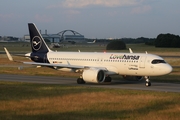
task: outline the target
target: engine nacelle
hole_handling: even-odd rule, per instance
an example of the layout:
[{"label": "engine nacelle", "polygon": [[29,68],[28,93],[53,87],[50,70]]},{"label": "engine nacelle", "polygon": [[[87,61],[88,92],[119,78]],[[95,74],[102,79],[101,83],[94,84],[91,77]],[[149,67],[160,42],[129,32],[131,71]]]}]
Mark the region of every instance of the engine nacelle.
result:
[{"label": "engine nacelle", "polygon": [[96,83],[100,83],[104,82],[105,78],[105,74],[103,70],[97,69],[87,69],[89,70],[84,70],[83,74],[82,75],[84,81],[87,82]]},{"label": "engine nacelle", "polygon": [[123,76],[124,79],[131,81],[140,81],[144,79],[144,77],[142,76]]}]

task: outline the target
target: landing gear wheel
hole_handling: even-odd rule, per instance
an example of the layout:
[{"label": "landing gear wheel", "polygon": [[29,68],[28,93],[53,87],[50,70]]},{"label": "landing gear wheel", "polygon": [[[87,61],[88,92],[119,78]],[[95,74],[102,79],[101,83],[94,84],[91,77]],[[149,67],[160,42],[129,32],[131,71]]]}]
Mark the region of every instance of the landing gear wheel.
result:
[{"label": "landing gear wheel", "polygon": [[112,78],[111,80],[111,77],[107,76],[106,78],[105,76],[105,81],[103,82],[111,82]]},{"label": "landing gear wheel", "polygon": [[145,81],[146,79],[145,86],[147,87],[151,86],[151,83],[148,76],[145,76]]},{"label": "landing gear wheel", "polygon": [[145,85],[147,87],[151,86],[151,82],[146,82]]},{"label": "landing gear wheel", "polygon": [[82,78],[78,78],[77,81],[78,84],[85,84],[85,82]]}]

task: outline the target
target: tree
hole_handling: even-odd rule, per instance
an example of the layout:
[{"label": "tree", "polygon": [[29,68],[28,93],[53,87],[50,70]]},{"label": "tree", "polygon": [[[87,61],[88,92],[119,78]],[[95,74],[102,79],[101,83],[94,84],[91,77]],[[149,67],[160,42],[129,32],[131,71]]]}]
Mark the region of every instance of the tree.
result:
[{"label": "tree", "polygon": [[106,50],[121,50],[126,49],[126,45],[123,41],[119,40],[114,40],[108,44],[106,48]]},{"label": "tree", "polygon": [[159,34],[156,39],[155,42],[155,47],[177,47],[175,48],[180,47],[180,37],[178,35],[168,34],[170,33],[166,34]]}]

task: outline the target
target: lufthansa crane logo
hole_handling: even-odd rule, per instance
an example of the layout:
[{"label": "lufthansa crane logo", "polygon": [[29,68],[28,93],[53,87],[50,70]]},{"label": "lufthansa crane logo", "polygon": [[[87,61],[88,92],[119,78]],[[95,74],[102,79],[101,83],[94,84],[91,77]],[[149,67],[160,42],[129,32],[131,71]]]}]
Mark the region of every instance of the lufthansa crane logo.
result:
[{"label": "lufthansa crane logo", "polygon": [[39,36],[35,36],[32,40],[32,48],[36,51],[37,51],[41,48],[42,44],[42,41],[40,37]]}]

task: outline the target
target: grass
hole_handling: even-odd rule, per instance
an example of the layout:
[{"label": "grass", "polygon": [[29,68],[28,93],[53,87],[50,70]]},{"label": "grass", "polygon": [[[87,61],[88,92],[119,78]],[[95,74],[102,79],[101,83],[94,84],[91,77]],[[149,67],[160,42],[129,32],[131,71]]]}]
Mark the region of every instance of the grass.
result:
[{"label": "grass", "polygon": [[169,119],[178,120],[180,116],[180,100],[179,93],[172,93],[156,92],[131,90],[109,89],[99,88],[83,87],[79,87],[60,85],[34,84],[25,83],[7,82],[2,82],[1,80],[0,85],[0,119],[19,120],[24,119],[28,120],[35,119],[73,119],[77,120],[84,119],[90,120],[91,119],[100,119],[98,120],[107,119],[144,119],[149,120],[153,119],[160,120],[165,119]]},{"label": "grass", "polygon": [[[140,53],[147,51],[149,53],[156,53],[160,55],[176,55],[180,56],[180,48],[157,48],[153,46],[149,46],[144,44],[126,44],[127,50],[116,50],[116,52],[129,52],[128,48],[130,48],[135,52],[142,52]],[[79,50],[87,52],[102,52],[106,51],[106,44],[97,43],[95,44],[74,44],[76,45],[67,44],[63,47],[59,48],[53,48],[53,50],[62,51],[77,51]],[[26,53],[31,51],[30,44],[30,43],[23,42],[11,43],[6,43],[0,42],[0,47],[1,47],[0,51],[4,51],[3,49],[4,45],[10,52],[19,52]],[[112,50],[110,50],[106,52],[115,52]],[[167,53],[171,53],[172,54],[167,54]]]}]

